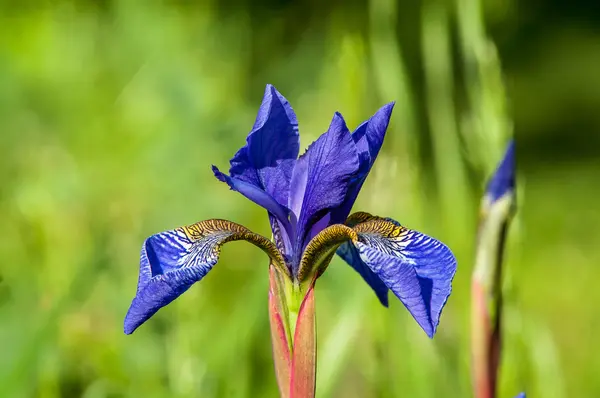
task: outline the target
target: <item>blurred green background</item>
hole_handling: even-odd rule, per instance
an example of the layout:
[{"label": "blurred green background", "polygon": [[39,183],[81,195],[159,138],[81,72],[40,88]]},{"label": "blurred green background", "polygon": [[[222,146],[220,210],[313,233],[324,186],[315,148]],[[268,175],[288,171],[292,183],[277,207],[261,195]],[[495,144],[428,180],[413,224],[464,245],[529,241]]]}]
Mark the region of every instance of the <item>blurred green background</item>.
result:
[{"label": "blurred green background", "polygon": [[479,200],[485,182],[511,134],[516,134],[519,185],[517,217],[511,227],[505,275],[506,317],[500,397],[511,397],[525,389],[530,397],[600,397],[600,343],[595,336],[600,325],[600,248],[600,214],[597,204],[600,186],[600,10],[595,1],[490,0],[414,1],[374,0],[322,1],[229,0],[215,1],[5,1],[0,2],[0,323],[0,397],[275,397],[277,389],[272,369],[267,312],[267,261],[259,250],[239,242],[225,246],[220,263],[205,279],[129,337],[122,333],[122,321],[136,288],[140,244],[149,234],[208,218],[228,218],[270,237],[265,212],[212,178],[211,163],[224,168],[251,128],[266,83],[273,83],[291,102],[299,117],[303,148],[325,130],[335,110],[341,111],[352,129],[390,99],[397,101],[386,142],[355,208],[393,217],[408,226],[440,238],[453,249],[460,263],[453,290],[435,339],[429,340],[396,299],[386,311],[354,271],[337,258],[318,284],[318,397],[469,397],[469,292]]}]

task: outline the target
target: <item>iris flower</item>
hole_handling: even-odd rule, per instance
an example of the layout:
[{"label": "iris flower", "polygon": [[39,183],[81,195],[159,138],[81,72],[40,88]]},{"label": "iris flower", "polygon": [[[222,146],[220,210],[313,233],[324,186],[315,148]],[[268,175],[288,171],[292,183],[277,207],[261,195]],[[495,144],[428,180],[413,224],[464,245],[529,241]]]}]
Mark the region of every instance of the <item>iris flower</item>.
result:
[{"label": "iris flower", "polygon": [[272,240],[255,233],[243,226],[227,220],[210,219],[150,236],[142,246],[137,291],[125,319],[124,330],[129,334],[205,276],[217,262],[221,248],[227,241],[246,240],[268,254],[270,279],[269,308],[276,374],[282,397],[310,397],[314,395],[316,352],[314,286],[336,253],[360,274],[384,306],[388,305],[388,290],[398,297],[427,335],[432,337],[436,331],[442,310],[451,291],[451,283],[456,270],[456,259],[448,248],[437,240],[403,226],[396,221],[362,212],[349,214],[382,145],[394,104],[386,104],[351,134],[341,114],[336,112],[328,129],[299,157],[299,134],[296,116],[288,101],[271,85],[267,85],[257,117],[244,146],[231,158],[229,175],[212,166],[216,178],[266,210],[272,231]]}]

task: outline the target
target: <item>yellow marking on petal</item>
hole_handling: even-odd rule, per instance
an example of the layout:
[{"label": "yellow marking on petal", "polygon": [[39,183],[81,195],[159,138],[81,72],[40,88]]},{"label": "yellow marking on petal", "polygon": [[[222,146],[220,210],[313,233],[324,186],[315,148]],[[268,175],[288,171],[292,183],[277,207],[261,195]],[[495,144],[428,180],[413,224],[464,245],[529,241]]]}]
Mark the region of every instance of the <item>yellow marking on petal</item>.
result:
[{"label": "yellow marking on petal", "polygon": [[297,278],[300,283],[306,282],[309,278],[309,276],[316,277],[320,276],[330,262],[338,247],[343,243],[349,240],[355,242],[361,240],[360,235],[377,235],[382,238],[387,239],[399,239],[404,237],[410,230],[387,219],[372,215],[365,212],[356,212],[349,216],[344,224],[337,224],[327,227],[314,237],[308,244],[305,249],[301,259]]},{"label": "yellow marking on petal", "polygon": [[407,233],[408,229],[402,226],[393,223],[385,219],[377,217],[373,217],[373,218],[365,222],[356,225],[354,229],[358,234],[363,233],[378,234],[385,238],[391,238],[389,239],[397,238]]},{"label": "yellow marking on petal", "polygon": [[263,250],[272,260],[276,268],[284,273],[289,277],[291,277],[281,253],[270,240],[258,234],[239,224],[227,220],[219,219],[209,219],[178,228],[178,230],[182,231],[190,241],[195,242],[213,235],[224,234],[230,234],[212,249],[215,256],[220,255],[221,246],[228,242],[240,240],[245,240]]},{"label": "yellow marking on petal", "polygon": [[358,224],[365,222],[373,218],[377,218],[377,217],[370,214],[371,213],[363,212],[357,212],[352,214],[346,219],[345,225],[350,226],[348,227],[353,227]]},{"label": "yellow marking on petal", "polygon": [[337,249],[341,244],[349,240],[356,241],[358,237],[357,233],[351,228],[342,224],[335,224],[324,229],[311,240],[306,247],[302,256],[299,267],[298,278],[299,282],[304,282],[310,274],[317,277],[323,272]]}]

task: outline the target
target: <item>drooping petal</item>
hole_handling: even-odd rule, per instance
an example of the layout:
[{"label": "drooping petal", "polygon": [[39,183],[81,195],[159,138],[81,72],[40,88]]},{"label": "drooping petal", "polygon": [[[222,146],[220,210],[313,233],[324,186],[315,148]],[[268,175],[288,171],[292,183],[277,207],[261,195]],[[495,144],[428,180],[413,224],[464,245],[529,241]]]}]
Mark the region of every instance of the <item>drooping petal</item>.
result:
[{"label": "drooping petal", "polygon": [[358,234],[352,229],[356,224],[374,218],[369,213],[354,213],[348,220],[346,224],[337,224],[331,225],[323,229],[315,236],[310,240],[305,249],[301,259],[297,277],[301,284],[312,281],[323,273],[329,264],[334,253],[339,255],[354,268],[373,289],[377,296],[384,306],[388,307],[387,287],[381,280],[361,259],[358,251],[352,242],[358,241]]},{"label": "drooping petal", "polygon": [[195,224],[156,234],[146,239],[141,250],[140,269],[137,291],[125,318],[124,327],[125,334],[130,334],[159,310],[171,302],[187,290],[193,284],[201,280],[217,262],[222,244],[236,240],[246,240],[262,249],[271,257],[273,263],[283,271],[287,272],[280,254],[270,241],[240,225],[226,220],[207,220]]},{"label": "drooping petal", "polygon": [[388,307],[389,303],[388,298],[388,288],[383,282],[361,259],[357,248],[351,242],[345,242],[337,249],[336,253],[356,271],[357,271],[368,285],[372,288],[382,305]]},{"label": "drooping petal", "polygon": [[394,220],[375,217],[353,227],[358,235],[358,241],[354,242],[362,260],[403,303],[430,338],[434,336],[442,310],[451,292],[451,283],[456,270],[456,260],[449,248],[442,243],[421,233],[405,228]]},{"label": "drooping petal", "polygon": [[290,207],[298,218],[296,248],[296,253],[301,253],[304,246],[310,238],[308,235],[311,230],[312,225],[330,211],[338,207],[343,203],[350,185],[358,170],[359,162],[356,147],[341,115],[336,113],[327,132],[322,135],[314,142],[310,146],[297,162],[292,179],[292,191],[290,195]]},{"label": "drooping petal", "polygon": [[515,185],[515,171],[516,167],[515,154],[515,145],[514,140],[510,140],[503,158],[487,186],[486,193],[485,195],[490,202],[494,202],[510,191],[514,191]]}]

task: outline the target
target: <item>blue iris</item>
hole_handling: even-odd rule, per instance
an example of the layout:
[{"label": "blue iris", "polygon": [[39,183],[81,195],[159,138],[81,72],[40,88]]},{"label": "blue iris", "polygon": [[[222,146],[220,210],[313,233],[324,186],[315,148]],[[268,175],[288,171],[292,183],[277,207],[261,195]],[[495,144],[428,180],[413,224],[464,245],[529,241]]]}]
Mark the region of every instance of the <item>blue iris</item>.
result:
[{"label": "blue iris", "polygon": [[[351,133],[341,114],[336,113],[328,129],[299,156],[299,134],[297,118],[288,101],[273,86],[268,85],[254,125],[247,137],[246,143],[231,159],[228,175],[213,166],[214,176],[267,211],[273,234],[273,243],[239,225],[223,220],[210,220],[154,235],[145,242],[141,256],[140,276],[137,292],[125,320],[125,333],[131,333],[157,311],[177,297],[205,275],[217,261],[221,245],[231,240],[247,240],[263,249],[283,276],[296,284],[304,277],[303,267],[311,269],[312,265],[302,263],[309,253],[332,251],[318,261],[327,264],[335,252],[356,270],[371,287],[383,305],[388,305],[387,293],[390,289],[403,303],[426,333],[432,338],[438,324],[441,312],[451,291],[451,283],[456,270],[456,261],[450,250],[442,243],[421,233],[406,228],[393,220],[360,213],[356,218],[350,215],[351,209],[383,143],[394,104],[387,104]],[[343,234],[347,238],[326,238],[325,230]],[[335,229],[342,224],[350,228]],[[316,279],[321,273],[309,274]]]}]

